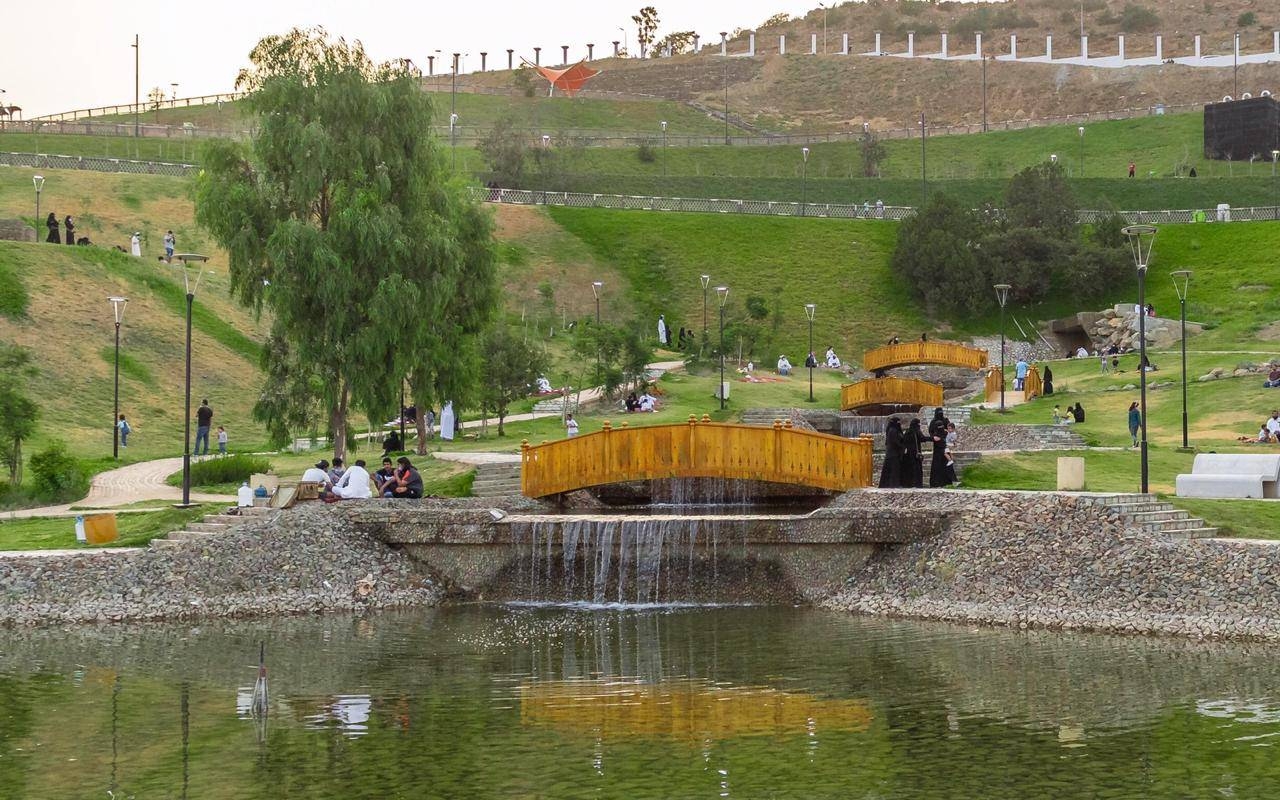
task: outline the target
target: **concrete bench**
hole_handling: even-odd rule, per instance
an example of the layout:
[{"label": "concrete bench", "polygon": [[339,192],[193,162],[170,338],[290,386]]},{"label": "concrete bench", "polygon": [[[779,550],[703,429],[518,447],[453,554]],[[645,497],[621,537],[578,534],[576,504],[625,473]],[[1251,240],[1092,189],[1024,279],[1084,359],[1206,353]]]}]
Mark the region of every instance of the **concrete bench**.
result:
[{"label": "concrete bench", "polygon": [[1221,498],[1280,498],[1280,454],[1200,454],[1194,458],[1192,474],[1178,475],[1176,479],[1176,495],[1182,497]]}]

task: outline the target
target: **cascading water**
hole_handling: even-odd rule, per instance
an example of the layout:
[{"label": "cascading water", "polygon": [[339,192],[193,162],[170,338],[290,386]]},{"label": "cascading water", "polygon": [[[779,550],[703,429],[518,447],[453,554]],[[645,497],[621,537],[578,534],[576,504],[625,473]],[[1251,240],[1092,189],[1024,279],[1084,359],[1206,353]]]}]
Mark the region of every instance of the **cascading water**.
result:
[{"label": "cascading water", "polygon": [[741,573],[742,564],[724,565],[725,558],[742,555],[750,518],[722,516],[649,516],[551,516],[512,524],[511,535],[517,549],[516,585],[512,587],[514,598],[536,601],[641,604],[734,599],[731,590],[722,591],[719,580],[722,566]]}]

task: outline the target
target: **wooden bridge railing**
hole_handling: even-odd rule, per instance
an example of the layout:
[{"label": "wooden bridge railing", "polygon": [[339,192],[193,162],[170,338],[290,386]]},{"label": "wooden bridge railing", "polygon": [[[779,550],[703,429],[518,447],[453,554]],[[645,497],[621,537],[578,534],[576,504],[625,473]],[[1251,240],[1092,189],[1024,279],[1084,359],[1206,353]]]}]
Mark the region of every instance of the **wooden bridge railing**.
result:
[{"label": "wooden bridge railing", "polygon": [[852,439],[793,428],[778,421],[769,427],[716,423],[691,417],[687,424],[613,428],[607,421],[600,432],[532,446],[526,442],[522,449],[522,494],[535,498],[596,486],[629,481],[692,477],[755,480],[806,486],[835,491],[872,486],[872,443],[869,437]]},{"label": "wooden bridge railing", "polygon": [[847,411],[870,406],[885,405],[898,405],[922,407],[937,407],[943,405],[943,387],[937,384],[915,379],[894,377],[885,377],[865,380],[850,384],[846,384],[841,387],[841,409]]},{"label": "wooden bridge railing", "polygon": [[991,367],[986,373],[984,385],[986,398],[988,402],[999,402],[1001,386],[1003,382],[1003,373],[1000,367]]},{"label": "wooden bridge railing", "polygon": [[[1043,381],[1039,369],[1033,366],[1028,371],[1022,392],[1023,398],[1026,402],[1043,395]],[[987,373],[985,380],[985,394],[988,402],[998,402],[1000,393],[1001,379],[1001,370],[997,367],[992,367]],[[1010,394],[1013,390],[1007,390]]]},{"label": "wooden bridge railing", "polygon": [[915,341],[886,346],[867,351],[864,355],[863,364],[866,370],[874,372],[895,367],[919,364],[933,364],[960,367],[979,370],[989,365],[987,351],[949,342]]}]

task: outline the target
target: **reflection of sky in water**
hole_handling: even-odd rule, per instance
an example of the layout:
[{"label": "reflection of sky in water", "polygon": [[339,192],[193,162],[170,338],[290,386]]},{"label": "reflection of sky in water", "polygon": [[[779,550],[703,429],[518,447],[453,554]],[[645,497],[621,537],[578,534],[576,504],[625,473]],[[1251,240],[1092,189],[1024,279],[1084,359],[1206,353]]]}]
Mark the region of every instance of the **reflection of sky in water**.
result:
[{"label": "reflection of sky in water", "polygon": [[1232,699],[1201,699],[1196,701],[1196,712],[1203,716],[1228,720],[1233,722],[1263,724],[1278,726],[1276,731],[1264,734],[1255,734],[1252,738],[1259,736],[1271,736],[1280,733],[1280,706]]},{"label": "reflection of sky in water", "polygon": [[362,736],[368,732],[368,723],[371,715],[373,700],[369,695],[337,695],[326,705],[322,706],[320,713],[309,715],[304,718],[305,727],[312,730],[337,729],[350,738]]}]

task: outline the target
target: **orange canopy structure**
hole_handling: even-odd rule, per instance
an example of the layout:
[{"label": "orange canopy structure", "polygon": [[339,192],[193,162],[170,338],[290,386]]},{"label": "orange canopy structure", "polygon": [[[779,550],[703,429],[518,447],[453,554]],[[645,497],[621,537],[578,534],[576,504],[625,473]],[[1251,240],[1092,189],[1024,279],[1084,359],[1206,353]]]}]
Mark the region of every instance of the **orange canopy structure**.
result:
[{"label": "orange canopy structure", "polygon": [[573,96],[580,91],[587,81],[599,74],[599,71],[586,66],[584,60],[563,69],[554,69],[533,64],[525,60],[526,64],[537,71],[548,80],[553,89],[559,89],[569,96]]}]

